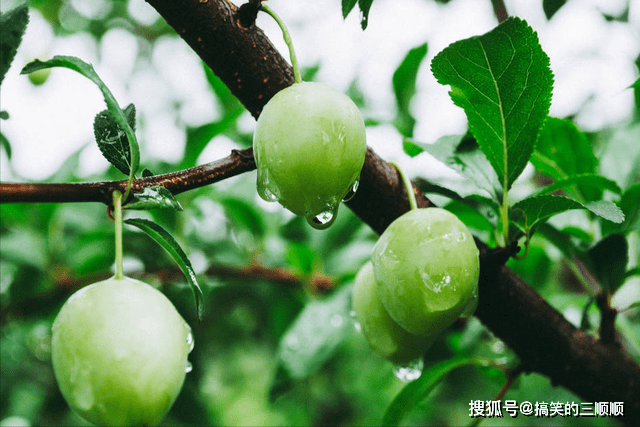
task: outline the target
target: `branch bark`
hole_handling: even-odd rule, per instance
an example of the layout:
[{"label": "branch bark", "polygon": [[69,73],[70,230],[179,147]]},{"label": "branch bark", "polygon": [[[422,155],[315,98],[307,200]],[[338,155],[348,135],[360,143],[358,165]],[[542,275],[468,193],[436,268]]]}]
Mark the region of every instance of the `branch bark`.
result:
[{"label": "branch bark", "polygon": [[[640,367],[618,347],[597,341],[572,325],[511,270],[505,267],[485,245],[478,241],[481,252],[480,303],[475,315],[497,336],[517,352],[526,371],[542,373],[550,378],[553,384],[562,386],[590,402],[624,402],[625,417],[621,419],[627,425],[637,425],[640,421]],[[147,0],[220,78],[251,113],[256,118],[265,104],[275,93],[294,82],[291,68],[259,29],[239,20],[237,7],[226,0]],[[409,209],[406,193],[396,170],[368,148],[357,194],[347,205],[379,234],[396,218]],[[0,198],[1,202],[41,202],[98,201],[109,204],[111,191],[123,188],[124,181],[115,182],[72,184],[0,184]],[[134,191],[150,185],[164,185],[175,194],[224,179],[255,168],[251,149],[234,152],[225,159],[184,171],[137,180],[134,185]],[[428,199],[414,186],[420,208],[432,206]]]},{"label": "branch bark", "polygon": [[[640,419],[640,368],[616,347],[607,346],[587,336],[568,322],[530,287],[511,271],[500,264],[492,265],[487,247],[480,247],[483,252],[480,287],[480,304],[475,315],[499,337],[515,350],[528,369],[548,375],[554,384],[562,385],[588,401],[625,401],[625,423],[637,424]],[[238,24],[238,20],[234,14],[238,10],[226,1],[209,1],[201,4],[199,0],[147,0],[230,88],[255,117],[274,93],[293,81],[289,66],[255,26],[247,28]],[[408,200],[396,170],[377,156],[372,150],[368,150],[358,192],[347,205],[379,234],[397,217],[408,210]],[[243,72],[242,83],[245,87],[251,86],[258,90],[238,91],[235,73]],[[421,207],[427,207],[432,204],[414,187]],[[261,90],[260,82],[272,82],[268,90]],[[240,57],[238,49],[247,50]],[[199,44],[193,40],[207,41]]]}]

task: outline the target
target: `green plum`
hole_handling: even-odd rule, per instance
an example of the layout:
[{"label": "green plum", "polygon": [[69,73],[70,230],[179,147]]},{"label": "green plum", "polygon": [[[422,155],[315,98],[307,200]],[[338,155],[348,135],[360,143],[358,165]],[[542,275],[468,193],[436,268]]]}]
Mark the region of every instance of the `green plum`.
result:
[{"label": "green plum", "polygon": [[391,318],[379,299],[372,263],[368,261],[360,270],[356,276],[353,292],[353,307],[356,319],[359,323],[363,334],[370,347],[375,353],[396,364],[404,364],[412,361],[422,356],[432,343],[435,337],[423,337],[411,334],[401,327]]},{"label": "green plum", "polygon": [[463,314],[470,314],[477,304],[479,269],[479,252],[470,231],[454,214],[440,208],[413,209],[395,220],[384,232],[375,245],[372,254],[372,261],[380,299],[391,317],[402,327],[412,334],[422,336],[433,336],[447,327]]},{"label": "green plum", "polygon": [[257,121],[253,142],[254,154],[257,167],[257,190],[263,199],[269,201],[279,201],[281,205],[298,215],[304,216],[313,227],[321,229],[326,228],[335,220],[339,203],[354,190],[364,162],[366,150],[365,126],[359,110],[350,98],[341,92],[325,84],[308,82],[294,84],[280,91],[266,104]]},{"label": "green plum", "polygon": [[193,346],[191,329],[168,299],[158,290],[140,281],[125,277],[121,279],[112,278],[80,289],[68,299],[55,319],[52,329],[52,360],[55,377],[63,396],[71,408],[82,417],[96,424],[109,426],[158,425],[174,402],[182,387],[189,364],[187,357]]}]

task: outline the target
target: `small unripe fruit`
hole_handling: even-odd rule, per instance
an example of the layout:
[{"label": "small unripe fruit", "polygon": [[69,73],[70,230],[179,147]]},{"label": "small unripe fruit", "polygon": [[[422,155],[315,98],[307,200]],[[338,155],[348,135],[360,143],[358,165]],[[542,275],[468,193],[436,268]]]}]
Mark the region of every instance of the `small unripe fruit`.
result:
[{"label": "small unripe fruit", "polygon": [[52,360],[54,373],[60,389],[69,406],[82,417],[98,425],[118,426],[157,425],[169,410],[182,388],[188,365],[187,355],[192,350],[193,342],[190,328],[171,303],[161,292],[142,282],[126,277],[120,280],[113,278],[82,288],[69,298],[54,321],[52,329]]},{"label": "small unripe fruit", "polygon": [[364,337],[373,351],[384,358],[396,364],[402,364],[410,362],[422,356],[436,337],[421,337],[411,334],[401,327],[391,318],[379,299],[373,269],[371,262],[367,262],[360,270],[356,276],[353,292],[353,307],[356,319],[359,323]]},{"label": "small unripe fruit", "polygon": [[453,214],[440,208],[413,209],[395,220],[380,237],[373,250],[372,261],[380,299],[391,317],[403,328],[415,335],[432,336],[440,332],[477,303],[477,287],[479,275],[479,253],[469,229]]},{"label": "small unripe fruit", "polygon": [[266,104],[257,121],[253,142],[254,154],[258,172],[257,186],[260,196],[267,201],[278,201],[293,213],[304,216],[314,228],[327,228],[335,219],[340,202],[353,190],[363,165],[366,151],[366,139],[364,122],[358,109],[351,99],[340,91],[321,83],[303,82],[294,84],[280,91]]}]

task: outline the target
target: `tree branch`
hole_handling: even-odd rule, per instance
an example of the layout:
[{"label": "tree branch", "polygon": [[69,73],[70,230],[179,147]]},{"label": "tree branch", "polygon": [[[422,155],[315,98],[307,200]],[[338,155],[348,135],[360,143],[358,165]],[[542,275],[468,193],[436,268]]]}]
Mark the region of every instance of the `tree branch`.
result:
[{"label": "tree branch", "polygon": [[[500,264],[492,265],[486,246],[481,248],[483,255],[481,264],[480,301],[476,316],[499,337],[514,349],[530,371],[536,371],[549,376],[555,384],[561,385],[590,401],[625,401],[625,423],[637,424],[640,418],[640,367],[616,348],[601,344],[574,327],[559,313],[550,306],[530,287],[511,271]],[[277,88],[292,83],[292,72],[284,70],[290,68],[255,26],[247,29],[238,25],[234,13],[238,9],[229,5],[228,1],[209,1],[207,9],[197,0],[147,0],[230,88],[255,117]],[[408,201],[396,170],[377,156],[368,149],[358,191],[347,205],[379,234],[396,218],[408,209]],[[239,72],[243,73],[243,83],[258,89],[242,92],[234,91],[237,84],[233,77]],[[498,19],[504,19],[503,1],[496,3]],[[418,192],[420,207],[430,206],[429,201]],[[266,90],[260,90],[260,82],[278,83]],[[246,51],[240,59],[237,48],[245,46]],[[193,40],[207,40],[206,44],[197,44]],[[189,26],[194,22],[203,22],[200,26]],[[244,43],[237,38],[246,38]]]}]

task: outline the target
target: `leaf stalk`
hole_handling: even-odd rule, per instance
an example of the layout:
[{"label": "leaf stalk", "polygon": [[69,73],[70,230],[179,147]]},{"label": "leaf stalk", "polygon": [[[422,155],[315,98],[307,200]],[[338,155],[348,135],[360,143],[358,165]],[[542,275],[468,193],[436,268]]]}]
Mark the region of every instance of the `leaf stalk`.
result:
[{"label": "leaf stalk", "polygon": [[283,33],[284,40],[288,47],[290,55],[291,63],[293,70],[295,83],[301,83],[302,81],[301,75],[299,67],[292,40],[289,32],[286,26],[279,16],[269,7],[264,4],[261,5],[261,10],[268,14],[276,21]]}]

